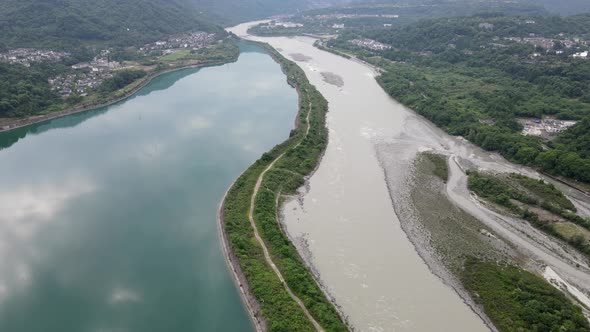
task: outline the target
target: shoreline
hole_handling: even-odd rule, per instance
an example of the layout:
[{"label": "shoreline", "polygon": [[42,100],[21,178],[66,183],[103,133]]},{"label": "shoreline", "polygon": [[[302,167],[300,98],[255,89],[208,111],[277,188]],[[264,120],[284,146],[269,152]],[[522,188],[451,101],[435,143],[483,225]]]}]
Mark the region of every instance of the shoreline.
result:
[{"label": "shoreline", "polygon": [[224,194],[218,207],[217,216],[217,222],[218,234],[225,261],[229,271],[231,272],[233,281],[240,294],[240,298],[246,307],[250,320],[254,327],[256,332],[262,332],[267,331],[266,322],[261,314],[257,315],[260,311],[260,306],[257,300],[250,291],[249,285],[238,261],[237,257],[231,248],[224,227],[224,210],[226,197],[228,193],[234,185],[236,181],[240,178],[245,171],[244,171],[233,181]]},{"label": "shoreline", "polygon": [[[245,305],[251,322],[257,332],[264,332],[268,330],[264,317],[261,313],[260,304],[250,290],[250,287],[246,277],[239,263],[239,260],[232,249],[228,239],[228,235],[225,229],[224,209],[227,195],[241,177],[252,165],[250,165],[239,175],[234,180],[227,189],[222,198],[217,211],[217,221],[220,243],[227,266],[232,275],[232,279],[240,294],[240,298]],[[299,127],[300,123],[299,119],[301,112],[301,97],[299,88],[290,82],[285,69],[272,52],[268,49],[269,45],[264,43],[249,40],[239,37],[235,37],[242,40],[259,46],[280,66],[281,70],[286,77],[288,85],[295,89],[298,96],[298,110],[295,115],[294,126],[291,132],[293,132]]]},{"label": "shoreline", "polygon": [[[304,262],[311,273],[314,281],[318,287],[330,301],[333,305],[341,318],[347,325],[350,331],[355,331],[355,327],[351,325],[347,315],[344,312],[339,304],[337,303],[335,298],[321,280],[320,273],[313,265],[311,261],[300,252],[300,250],[296,250],[299,257]],[[277,222],[281,230],[290,241],[293,246],[298,247],[296,243],[289,233],[285,231],[286,225],[283,221],[283,212],[284,204],[289,201],[289,196],[279,195],[277,209]],[[291,197],[291,199],[301,199],[304,194],[308,192],[310,187],[310,179],[317,171],[325,155],[326,151],[325,149],[320,153],[318,161],[314,168],[309,174],[304,177],[305,182],[299,190],[295,197]],[[301,98],[298,98],[299,113],[296,116],[294,131],[298,128],[300,123]],[[275,49],[269,44],[255,41],[251,41],[267,48]],[[288,82],[297,92],[299,96],[301,94],[299,87]],[[269,54],[275,62],[280,63],[275,57],[277,56],[271,52]],[[280,196],[286,197],[287,199],[281,201]],[[282,66],[281,67],[285,75],[288,75]],[[302,187],[305,192],[301,192]],[[326,113],[329,113],[329,107],[328,109]],[[328,128],[327,123],[326,124],[326,128]]]},{"label": "shoreline", "polygon": [[[420,257],[426,262],[429,270],[436,276],[443,281],[446,286],[451,288],[472,311],[483,320],[486,326],[490,329],[494,330],[493,326],[490,322],[489,316],[487,320],[485,319],[486,315],[482,315],[482,307],[470,305],[469,301],[466,301],[466,298],[471,298],[470,296],[466,296],[465,292],[466,290],[462,287],[458,288],[453,286],[455,283],[449,281],[449,279],[441,276],[432,269],[432,264],[428,264],[423,254],[421,254],[416,242],[412,241],[412,237],[408,234],[408,230],[402,227],[404,231]],[[587,195],[588,192],[572,184],[562,180],[549,175],[550,174],[543,174],[551,179],[579,192]],[[361,60],[357,59],[349,59],[353,61],[369,67],[372,69],[375,69],[375,67]],[[300,200],[302,195],[298,195],[298,197],[291,197],[292,200],[296,199]],[[448,197],[446,198],[457,207],[455,202]],[[296,243],[295,238],[291,238],[291,243]],[[524,167],[528,169],[530,167],[519,165],[516,167]],[[486,225],[482,220],[477,224],[482,224]],[[388,187],[389,193],[391,197],[391,188]],[[429,120],[425,122],[433,125]],[[447,190],[445,190],[444,194],[448,195]],[[301,249],[298,253],[302,254]],[[538,169],[534,169],[534,171],[539,171]],[[463,289],[463,292],[458,291]],[[417,115],[421,118],[423,116]],[[463,211],[467,214],[469,212]],[[315,45],[317,48],[322,49]],[[343,55],[337,54],[335,54],[341,56]],[[412,113],[417,114],[412,111]],[[308,262],[308,266],[310,265]]]},{"label": "shoreline", "polygon": [[[317,234],[321,233],[320,237],[316,238],[312,237],[316,242],[322,241],[324,235],[325,235],[330,238],[330,235],[326,235],[327,232],[323,231],[319,231],[320,226],[314,226],[310,228],[306,228],[303,226],[297,226],[293,229],[296,229],[295,233],[288,233],[288,234],[290,238],[291,242],[295,243],[298,248],[298,253],[303,256],[304,256],[304,260],[307,264],[307,265],[312,267],[312,270],[316,276],[316,281],[319,274],[321,276],[318,272],[319,271],[326,272],[321,268],[325,265],[315,265],[315,262],[318,258],[314,258],[316,252],[315,251],[313,255],[314,256],[310,255],[309,250],[305,249],[306,244],[305,241],[307,235],[306,230],[312,230],[309,232],[316,232],[313,234]],[[352,316],[348,318],[353,318],[355,324],[358,329],[362,329],[366,326],[371,325],[376,326],[374,325],[379,324],[379,327],[384,329],[386,330],[393,329],[393,326],[388,325],[391,323],[383,321],[379,321],[379,323],[372,324],[372,323],[376,321],[373,317],[375,317],[374,316],[367,314],[367,316],[363,317],[362,316],[362,320],[357,317],[359,316],[354,316],[359,312],[363,314],[367,313],[365,311],[353,311],[358,308],[353,305],[346,304],[346,301],[341,304],[345,304],[347,309],[347,314]],[[466,307],[465,311],[467,315],[473,316],[473,325],[476,326],[482,326],[482,329],[488,331],[490,330],[485,323],[481,316],[477,313],[471,308],[465,303],[464,299],[459,296],[455,295],[456,293],[456,291],[450,287],[449,288],[448,293],[453,295],[448,295],[453,297],[457,296],[457,307],[461,309],[464,305]],[[288,205],[286,209],[284,205],[282,208],[282,214],[291,214],[288,210],[295,205],[298,205],[302,206],[301,205],[301,203],[302,197],[308,195],[309,189],[309,188],[311,184],[309,181],[306,181],[305,186],[307,190],[303,190],[296,196],[292,196],[287,199],[293,203],[290,204],[295,204],[293,205]],[[359,75],[361,74],[365,76],[369,76],[369,75],[367,75],[366,71],[370,71],[372,75],[370,75],[371,77],[372,76],[378,73],[377,72],[374,67],[362,61],[348,58],[345,59],[349,60],[354,62],[350,65],[357,63],[356,64],[361,66],[364,68],[369,69],[367,70],[360,68],[358,69]],[[327,65],[327,61],[328,62],[330,58],[326,56],[326,58],[321,58],[321,59],[326,60],[324,64],[324,67],[321,69],[313,70],[315,69],[320,66],[321,66],[323,62],[319,60],[317,61],[321,64],[314,63],[313,67],[314,68],[309,71],[316,72],[323,70],[329,70],[325,68],[327,68],[331,69],[333,73],[334,72],[333,67]],[[337,295],[341,296],[341,294],[352,294],[352,292],[341,292],[339,288],[334,289],[326,287],[321,287],[326,294],[326,290],[328,291],[328,297],[333,299],[335,297],[329,296],[332,292]],[[321,194],[327,194],[326,189],[327,188],[331,188],[330,186],[326,187],[325,183],[322,184],[324,184],[323,189],[321,192],[315,191],[315,197],[319,201],[327,199]],[[296,217],[293,217],[293,222],[296,223],[299,219],[304,220],[303,219],[302,215],[306,213],[301,211],[306,209],[303,207],[296,211],[299,211],[295,213]],[[327,277],[329,278],[325,280],[325,284],[328,286],[332,285],[331,281],[336,280],[334,277]],[[294,51],[298,47],[294,46],[291,48],[284,47],[289,51],[287,51],[281,53],[287,54]],[[334,91],[335,95],[330,94],[331,89],[327,91],[328,95],[326,96],[334,96],[334,100],[333,98],[332,101],[337,102],[336,98],[341,95],[337,95]],[[305,55],[309,55],[310,56],[315,57],[316,53],[310,49],[308,53],[302,51]],[[391,206],[391,201],[390,203],[389,198],[382,200],[384,201],[384,205],[379,205],[382,206]],[[390,222],[388,221],[386,222],[378,225],[387,225],[382,227],[384,228],[382,229],[389,229],[390,227]],[[308,220],[310,224],[314,222],[314,218],[321,218],[321,216],[314,214],[315,217],[310,217],[312,218]],[[381,118],[381,114],[378,114],[374,117],[378,119],[382,119],[384,118],[388,119],[390,118],[386,116]],[[352,80],[354,76],[352,76],[353,74],[349,75],[349,76],[344,75],[344,79],[345,81],[347,76],[348,80]],[[346,175],[351,174],[357,174],[357,172],[355,171],[350,171],[346,174],[345,171],[341,171]],[[443,282],[444,286],[441,286],[440,289],[446,288],[449,286],[448,283]],[[334,199],[329,201],[330,203],[334,204],[333,201],[337,201],[341,202],[346,200],[338,200]],[[312,40],[307,40],[303,38],[302,39],[308,44],[309,44],[314,41]],[[377,294],[373,297],[370,299],[382,297],[382,295],[381,294]],[[281,47],[283,47],[283,43],[278,42],[277,41],[276,46]],[[334,123],[330,122],[328,126],[329,127],[331,131],[334,124]],[[419,264],[422,264],[423,259],[420,257],[415,261],[419,261]],[[328,250],[326,244],[321,247],[324,251]],[[338,287],[346,287],[341,285],[348,285],[348,283],[344,283],[344,282],[337,286]],[[311,76],[314,78],[313,82],[316,83],[318,78],[314,75],[315,76]],[[318,254],[319,259],[320,261],[322,258],[322,253]],[[285,218],[282,218],[283,228],[285,224]],[[379,166],[379,170],[377,174],[381,174],[382,170]],[[346,234],[346,238],[348,239],[349,238],[351,234],[347,233]],[[370,320],[371,324],[366,325],[364,323],[369,322]],[[411,246],[415,244],[412,243],[408,243],[410,247]],[[366,284],[375,285],[376,283],[375,284],[367,282]],[[316,45],[312,45],[317,49],[318,49],[317,44]],[[356,117],[351,117],[355,120],[359,119]],[[330,242],[324,242],[326,243],[330,243],[331,246],[334,243]],[[388,194],[385,190],[384,194],[388,196]],[[427,275],[430,275],[431,271],[428,271]],[[429,323],[425,323],[424,326],[428,326]],[[374,279],[365,279],[367,280],[374,281]],[[329,164],[334,161],[331,158],[331,162],[328,162]],[[357,184],[359,183],[352,181],[354,182],[349,182],[352,183]],[[368,297],[374,295],[363,295]],[[389,316],[388,319],[390,322],[392,321]],[[327,214],[330,214],[330,211],[326,211]],[[286,42],[284,44],[287,45],[291,45]],[[348,127],[344,127],[346,128],[341,130],[349,129]],[[362,258],[360,258],[359,262],[362,262]],[[369,153],[373,154],[375,153],[370,151]],[[381,217],[381,215],[379,215],[376,219]],[[318,54],[318,59],[320,59],[320,56]],[[355,70],[354,74],[358,74]],[[337,129],[340,127],[336,126],[335,128]],[[352,87],[356,86],[353,83]],[[336,106],[340,105],[336,103],[335,106]],[[327,162],[324,159],[323,163]],[[300,236],[300,232],[302,233],[301,238]],[[274,41],[273,43],[273,47],[275,45]],[[364,153],[364,151],[366,150],[360,150]],[[386,187],[385,183],[384,185],[384,189]],[[324,256],[324,263],[326,258]],[[309,200],[308,203],[313,205],[313,203],[309,203]],[[323,90],[322,90],[322,92],[327,92]],[[372,206],[377,206],[377,204],[376,204]],[[385,216],[385,213],[381,214]],[[356,256],[354,256],[354,259],[356,259]],[[436,281],[437,284],[440,281]],[[342,309],[339,306],[338,309]],[[395,213],[394,209],[392,212]],[[304,250],[301,249],[303,246]],[[328,270],[327,270],[325,271],[332,272]],[[323,50],[319,49],[321,50],[319,51],[325,51]],[[309,255],[311,257],[306,257]],[[303,50],[303,47],[300,48]],[[390,113],[386,113],[384,114],[388,114]],[[371,118],[369,119],[373,119],[375,118]],[[317,169],[313,171],[317,171]],[[446,290],[443,292],[447,292]],[[385,313],[383,316],[385,317]],[[347,321],[349,320],[345,318]],[[358,159],[358,156],[354,156],[357,157]],[[333,242],[336,243],[337,241]],[[353,248],[357,249],[356,247]],[[307,50],[307,48],[304,49]],[[299,65],[301,65],[300,62]],[[381,178],[381,176],[378,177]],[[312,192],[314,192],[313,189]],[[330,258],[332,258],[331,255]],[[481,321],[481,323],[478,322]],[[385,197],[387,196],[382,196]],[[355,213],[357,212],[352,212]],[[361,266],[363,265],[358,265]],[[374,274],[377,275],[379,274]],[[367,293],[362,293],[365,294]]]},{"label": "shoreline", "polygon": [[[444,258],[439,250],[429,243],[435,235],[426,226],[422,216],[414,216],[410,217],[406,216],[403,211],[399,211],[399,202],[396,202],[394,198],[396,194],[390,181],[391,177],[386,166],[384,164],[383,156],[380,156],[380,165],[383,172],[385,183],[396,214],[400,220],[404,220],[404,222],[400,222],[400,226],[417,254],[424,262],[429,271],[445,285],[451,289],[471,311],[481,319],[490,332],[497,332],[499,331],[485,312],[483,306],[479,304],[471,297],[458,276],[443,262]],[[408,169],[408,178],[413,179],[403,183],[403,186],[408,186],[404,190],[411,194],[415,190],[416,178],[427,175],[418,170],[418,164],[424,153],[418,152],[412,161]],[[440,191],[439,194],[452,205],[455,205],[448,197],[445,191]],[[420,210],[415,207],[416,202],[412,201],[406,203],[413,206],[418,215],[420,214]],[[446,190],[446,182],[442,185]],[[442,152],[434,150],[436,154]],[[433,180],[429,180],[431,186]],[[445,154],[444,158],[449,158]]]},{"label": "shoreline", "polygon": [[144,87],[158,77],[165,74],[185,69],[206,67],[211,66],[217,66],[237,61],[237,58],[227,61],[219,61],[186,65],[181,66],[164,70],[150,74],[129,91],[119,97],[107,101],[103,103],[85,106],[79,106],[60,111],[53,112],[46,114],[32,116],[15,120],[7,123],[0,126],[0,133],[7,132],[31,125],[40,123],[63,117],[74,114],[95,110],[103,107],[107,107],[126,100],[132,97]]},{"label": "shoreline", "polygon": [[[252,165],[250,165],[232,182],[224,194],[218,208],[217,217],[217,222],[221,246],[223,251],[227,266],[232,274],[232,279],[240,294],[240,298],[245,305],[251,322],[257,332],[263,332],[268,331],[265,318],[261,313],[260,305],[255,296],[251,293],[249,284],[244,273],[239,263],[239,260],[232,249],[228,239],[228,235],[225,229],[224,208],[227,195],[234,186],[236,182]],[[298,97],[297,113],[295,115],[294,126],[291,133],[297,130],[300,126],[301,104],[301,92],[298,86],[289,81],[289,77],[285,69],[274,53],[270,50],[271,46],[265,43],[254,41],[239,37],[236,37],[246,42],[254,44],[264,49],[266,54],[270,56],[274,62],[280,66],[281,70],[286,77],[287,83],[296,90]],[[287,140],[292,136],[290,135]]]},{"label": "shoreline", "polygon": [[[590,197],[590,186],[581,182],[579,182],[573,179],[551,174],[537,167],[529,165],[517,164],[518,166],[528,168],[537,173],[546,177],[582,194]],[[350,55],[333,48],[327,47],[319,43],[315,43],[312,45],[320,50],[328,52],[352,61],[359,63],[368,67],[376,74],[375,78],[382,73],[383,69],[378,66],[361,59],[354,55]],[[442,128],[438,127],[428,119],[405,105],[403,106],[419,117],[436,128],[442,130]],[[504,158],[496,151],[487,151],[497,155],[502,158]],[[452,135],[450,136],[458,138],[459,136]],[[378,82],[380,86],[382,85]],[[390,96],[391,98],[396,99]]]},{"label": "shoreline", "polygon": [[[231,271],[235,283],[239,290],[242,300],[246,305],[250,318],[254,325],[256,331],[267,331],[266,321],[260,312],[260,306],[258,301],[255,296],[251,293],[249,284],[240,266],[239,261],[231,247],[225,227],[225,223],[224,208],[228,194],[242,175],[248,171],[254,164],[246,169],[229,187],[220,204],[218,214],[218,224],[220,228],[220,232],[221,244],[228,267]],[[286,140],[278,145],[282,145],[291,140],[300,127],[302,121],[301,117],[304,112],[302,107],[303,99],[303,91],[297,82],[291,79],[288,69],[281,58],[282,56],[271,44],[245,38],[239,37],[240,39],[258,46],[264,49],[265,53],[269,55],[280,67],[285,76],[287,83],[296,90],[298,97],[298,111],[295,116],[294,123],[294,127]],[[297,249],[295,251],[310,273],[311,278],[317,287],[332,306],[342,322],[347,326],[347,330],[352,330],[347,318],[334,300],[334,298],[317,278],[318,276],[307,261]],[[296,245],[289,236],[283,229],[280,214],[283,212],[281,207],[284,201],[280,192],[276,199],[279,204],[276,208],[276,220],[279,230],[288,238],[290,243],[294,246]],[[303,187],[307,187],[309,178],[317,169],[325,152],[323,150],[311,174],[304,175],[305,181]],[[308,127],[307,131],[309,131],[309,116],[311,111],[311,107],[308,112],[306,120]]]},{"label": "shoreline", "polygon": [[[228,269],[231,272],[233,281],[240,294],[240,298],[245,305],[251,322],[256,332],[263,332],[268,331],[265,318],[261,313],[260,305],[258,301],[251,291],[246,277],[240,265],[237,257],[231,247],[225,227],[224,211],[226,198],[229,192],[246,171],[254,164],[252,164],[239,174],[229,186],[223,196],[219,205],[217,213],[217,223],[219,236],[224,258]],[[271,57],[273,61],[279,65],[289,85],[296,90],[298,97],[297,113],[295,115],[294,126],[290,133],[296,131],[299,127],[300,123],[299,119],[301,114],[301,93],[299,89],[296,85],[289,81],[286,70],[270,49],[271,46],[265,43],[245,39],[240,37],[235,37],[258,46],[264,49],[265,53]],[[287,140],[291,138],[290,134]]]}]

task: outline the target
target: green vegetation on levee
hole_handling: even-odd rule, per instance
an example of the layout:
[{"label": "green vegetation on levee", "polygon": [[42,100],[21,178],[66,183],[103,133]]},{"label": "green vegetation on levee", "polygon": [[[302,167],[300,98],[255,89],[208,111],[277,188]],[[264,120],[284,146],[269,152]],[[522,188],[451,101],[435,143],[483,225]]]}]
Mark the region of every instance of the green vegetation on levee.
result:
[{"label": "green vegetation on levee", "polygon": [[[494,203],[507,208],[536,227],[567,242],[581,252],[590,257],[590,238],[587,238],[587,230],[590,230],[590,219],[583,218],[575,214],[576,209],[572,202],[559,190],[552,185],[541,180],[537,180],[518,174],[503,175],[474,172],[469,172],[468,188],[479,196]],[[570,225],[565,227],[561,225]]]},{"label": "green vegetation on levee", "polygon": [[[253,294],[260,304],[263,316],[270,331],[314,331],[314,327],[294,301],[289,297],[280,281],[265,260],[262,249],[254,238],[254,234],[248,219],[251,198],[257,179],[263,170],[282,153],[286,153],[265,176],[259,192],[255,199],[254,219],[273,260],[277,265],[290,288],[303,302],[316,321],[327,331],[348,331],[347,326],[341,319],[332,303],[325,296],[293,245],[282,231],[276,216],[280,194],[293,194],[304,182],[304,177],[313,171],[327,145],[327,129],[325,125],[325,116],[328,108],[327,102],[307,79],[303,71],[294,63],[286,59],[273,49],[265,45],[268,51],[282,67],[287,76],[288,83],[298,89],[300,106],[298,121],[299,125],[291,134],[289,139],[267,152],[239,177],[229,191],[224,201],[223,212],[224,228],[232,250],[237,257]],[[309,134],[305,135],[307,125],[310,125]],[[306,120],[309,111],[309,124]]]},{"label": "green vegetation on levee", "polygon": [[[364,31],[349,31],[328,42],[326,46],[355,54],[361,58],[382,67],[385,71],[378,79],[383,88],[391,95],[451,134],[462,136],[487,150],[497,151],[511,161],[537,167],[546,172],[588,183],[590,179],[589,135],[590,121],[590,61],[574,58],[572,53],[585,49],[583,43],[571,48],[564,46],[564,40],[590,40],[589,14],[566,17],[510,17],[492,14],[479,16],[425,20],[402,27]],[[522,126],[516,119],[523,117],[540,117],[553,116],[559,119],[582,120],[578,124],[565,133],[550,141],[521,134]],[[374,51],[360,48],[350,43],[351,39],[360,37],[373,39],[392,46],[392,50]],[[542,49],[529,43],[515,41],[514,38],[528,38],[532,35],[556,41],[551,49]]]},{"label": "green vegetation on levee", "polygon": [[483,305],[485,312],[499,330],[504,332],[533,331],[560,331],[577,332],[590,331],[590,326],[579,307],[573,304],[561,292],[541,278],[531,273],[510,265],[504,265],[493,262],[487,262],[469,258],[466,263],[462,276],[462,282],[477,302]]}]

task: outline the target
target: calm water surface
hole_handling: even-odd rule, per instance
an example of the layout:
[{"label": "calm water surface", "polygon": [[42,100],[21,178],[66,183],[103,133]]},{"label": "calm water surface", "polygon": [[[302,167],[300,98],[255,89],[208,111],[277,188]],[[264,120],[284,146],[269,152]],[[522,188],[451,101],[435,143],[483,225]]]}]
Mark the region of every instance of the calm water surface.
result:
[{"label": "calm water surface", "polygon": [[216,211],[222,195],[236,177],[262,153],[287,137],[297,110],[297,94],[287,84],[279,66],[256,46],[241,45],[242,53],[237,63],[201,69],[190,69],[160,76],[129,100],[113,106],[63,118],[0,135],[0,298],[0,331],[252,331],[251,325],[224,261],[217,234]]}]

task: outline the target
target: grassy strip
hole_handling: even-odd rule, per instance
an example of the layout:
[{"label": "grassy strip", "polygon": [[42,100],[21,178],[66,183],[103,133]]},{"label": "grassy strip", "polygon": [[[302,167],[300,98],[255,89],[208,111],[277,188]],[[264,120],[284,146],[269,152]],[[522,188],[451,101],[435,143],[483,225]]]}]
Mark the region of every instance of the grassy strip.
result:
[{"label": "grassy strip", "polygon": [[424,153],[424,156],[434,165],[433,174],[442,180],[446,183],[448,179],[448,174],[449,174],[447,161],[445,156],[439,154],[431,153]]},{"label": "grassy strip", "polygon": [[[327,102],[309,82],[304,73],[296,64],[286,59],[269,46],[263,45],[283,69],[287,76],[289,84],[298,89],[300,108],[298,123],[305,124],[308,111],[310,124],[309,134],[305,136],[306,126],[299,125],[291,134],[289,139],[266,153],[247,170],[242,174],[229,191],[224,204],[224,229],[228,236],[231,248],[235,253],[252,291],[259,303],[269,331],[314,331],[313,327],[296,303],[289,297],[278,279],[264,260],[262,249],[255,240],[248,219],[249,202],[257,179],[266,166],[285,151],[285,155],[265,177],[261,189],[256,198],[254,217],[263,238],[275,262],[292,290],[304,303],[313,316],[326,331],[347,331],[347,327],[315,281],[294,247],[282,231],[277,218],[277,197],[278,193],[294,193],[304,182],[304,176],[311,173],[316,166],[327,144],[327,129],[325,125],[325,115],[328,109]],[[302,142],[295,148],[298,142]]]},{"label": "grassy strip", "polygon": [[[588,256],[590,256],[590,243],[582,236],[566,236],[555,228],[555,223],[540,220],[538,215],[526,208],[521,207],[510,200],[515,200],[528,205],[536,206],[558,215],[586,229],[590,229],[590,220],[582,218],[569,210],[573,205],[562,193],[552,185],[517,174],[512,174],[507,178],[502,178],[494,175],[475,172],[470,172],[468,182],[469,189],[481,197],[509,209],[531,223],[534,227],[565,241]],[[526,191],[517,186],[522,186]]]},{"label": "grassy strip", "polygon": [[343,57],[347,59],[351,59],[351,56],[341,51],[334,49],[336,48],[325,47],[321,40],[316,40],[314,43],[314,47],[315,47],[321,50],[332,53],[339,56]]},{"label": "grassy strip", "polygon": [[523,175],[517,174],[511,174],[510,177],[518,181],[518,183],[539,197],[544,201],[550,204],[555,205],[556,208],[574,211],[575,213],[576,209],[572,202],[559,190],[552,185],[544,182],[543,180],[536,180]]},{"label": "grassy strip", "polygon": [[541,278],[533,274],[513,266],[481,261],[476,259],[470,259],[466,262],[462,278],[463,283],[472,294],[475,300],[482,304],[486,313],[500,331],[590,331],[590,326],[579,307],[573,304],[558,290]]},{"label": "grassy strip", "polygon": [[[487,316],[500,331],[587,331],[588,324],[579,307],[575,306],[562,293],[540,277],[503,262],[517,262],[512,259],[510,247],[500,241],[491,241],[481,234],[482,224],[476,219],[453,206],[444,193],[444,184],[435,177],[436,167],[428,153],[423,153],[416,162],[416,182],[412,191],[412,199],[419,217],[420,223],[431,233],[430,243],[440,256],[440,260],[462,283],[474,301],[482,305]],[[438,182],[438,187],[431,184],[432,178]],[[445,160],[439,155],[432,155],[439,160]]]}]

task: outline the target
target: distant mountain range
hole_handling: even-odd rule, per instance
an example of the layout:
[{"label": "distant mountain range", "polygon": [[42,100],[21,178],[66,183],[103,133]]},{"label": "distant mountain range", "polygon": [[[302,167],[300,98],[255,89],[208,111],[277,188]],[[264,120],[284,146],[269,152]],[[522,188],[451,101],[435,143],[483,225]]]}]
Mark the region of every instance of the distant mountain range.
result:
[{"label": "distant mountain range", "polygon": [[565,15],[579,14],[581,13],[590,12],[590,0],[514,0],[510,1],[502,0],[351,0],[352,5],[382,4],[405,5],[415,6],[421,3],[433,5],[434,4],[442,4],[446,3],[457,4],[465,3],[467,5],[472,6],[479,3],[488,6],[498,5],[517,4],[535,5],[540,7],[544,7],[550,13]]},{"label": "distant mountain range", "polygon": [[530,3],[542,6],[550,12],[563,15],[572,15],[577,14],[586,13],[590,12],[590,0],[529,0]]},{"label": "distant mountain range", "polygon": [[[1,0],[0,5],[0,51],[5,48],[26,47],[71,48],[83,44],[136,45],[175,33],[192,30],[213,31],[221,31],[221,26],[226,26],[279,14],[294,13],[310,9],[335,5],[388,3],[393,4],[440,3],[445,2],[464,3],[493,2],[494,0],[367,0],[360,1],[344,0]],[[519,0],[525,3],[533,3],[561,13],[568,14],[590,11],[590,0]]]}]

